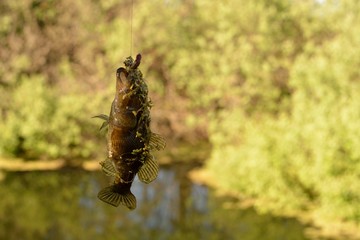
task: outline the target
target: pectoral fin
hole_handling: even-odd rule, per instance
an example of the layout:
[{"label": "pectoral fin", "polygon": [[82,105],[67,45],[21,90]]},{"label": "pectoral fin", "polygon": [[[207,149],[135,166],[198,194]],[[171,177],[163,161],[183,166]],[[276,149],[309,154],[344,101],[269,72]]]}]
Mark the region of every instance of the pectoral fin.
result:
[{"label": "pectoral fin", "polygon": [[109,123],[107,122],[103,122],[103,123],[99,129],[100,132],[102,129],[106,129],[107,128]]},{"label": "pectoral fin", "polygon": [[102,161],[99,163],[102,167],[103,172],[108,176],[115,177],[119,176],[118,175],[118,173],[113,163],[110,159],[109,160],[108,158],[103,161]]},{"label": "pectoral fin", "polygon": [[117,208],[120,204],[125,206],[132,210],[136,208],[136,199],[134,195],[129,191],[124,192],[120,193],[116,191],[116,187],[114,185],[105,188],[101,190],[98,194],[98,198],[103,201]]},{"label": "pectoral fin", "polygon": [[108,116],[104,114],[100,114],[100,115],[93,116],[92,118],[99,118],[104,120],[107,121],[109,120],[109,117]]},{"label": "pectoral fin", "polygon": [[100,115],[95,116],[92,118],[99,118],[104,120],[104,121],[99,130],[101,131],[101,130],[106,128],[108,126],[109,122],[109,116],[108,116],[104,114],[100,114]]},{"label": "pectoral fin", "polygon": [[165,148],[166,144],[165,139],[161,136],[160,135],[155,133],[151,133],[150,138],[149,145],[151,150],[161,150]]},{"label": "pectoral fin", "polygon": [[159,166],[154,157],[150,154],[149,154],[145,160],[143,165],[140,169],[138,173],[138,177],[140,181],[141,181],[148,184],[149,183],[156,179],[157,176],[159,171]]}]

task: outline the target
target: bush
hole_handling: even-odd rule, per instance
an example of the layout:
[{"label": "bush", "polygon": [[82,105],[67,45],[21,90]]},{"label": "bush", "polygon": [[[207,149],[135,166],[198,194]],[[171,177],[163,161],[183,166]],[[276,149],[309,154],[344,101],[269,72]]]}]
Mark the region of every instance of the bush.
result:
[{"label": "bush", "polygon": [[3,129],[0,141],[0,147],[3,155],[17,156],[29,158],[83,158],[91,156],[92,150],[95,146],[95,142],[85,137],[86,135],[91,136],[89,132],[90,127],[96,130],[95,123],[90,123],[90,119],[88,107],[88,100],[86,96],[76,96],[67,95],[59,97],[54,90],[48,88],[45,84],[44,78],[38,75],[34,75],[30,77],[23,77],[14,91],[13,98],[6,113],[5,120],[1,123],[0,128]]},{"label": "bush", "polygon": [[[360,152],[358,147],[360,143],[360,81],[359,58],[360,38],[356,27],[359,21],[355,21],[359,5],[346,3],[335,9],[324,6],[323,11],[331,9],[327,16],[317,15],[319,21],[307,27],[306,31],[318,29],[316,25],[326,26],[328,30],[325,38],[323,33],[320,38],[312,38],[307,41],[293,63],[288,65],[289,78],[287,86],[290,90],[286,104],[280,104],[272,111],[246,111],[241,104],[221,111],[213,120],[210,130],[211,141],[215,147],[207,167],[220,185],[227,189],[234,190],[257,199],[256,206],[261,211],[273,211],[281,213],[299,211],[310,208],[323,218],[359,222],[360,218],[360,185],[358,178],[360,171]],[[347,17],[336,26],[327,25],[329,19],[341,17],[345,12]],[[249,106],[257,109],[256,101]],[[255,75],[263,73],[261,69]],[[341,26],[347,30],[343,32]],[[345,27],[352,25],[351,29]]]}]

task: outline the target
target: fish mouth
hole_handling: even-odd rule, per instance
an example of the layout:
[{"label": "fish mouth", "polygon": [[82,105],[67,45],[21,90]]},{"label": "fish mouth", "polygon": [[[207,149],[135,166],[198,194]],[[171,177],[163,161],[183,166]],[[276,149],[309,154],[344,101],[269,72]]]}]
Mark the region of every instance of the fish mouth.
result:
[{"label": "fish mouth", "polygon": [[128,73],[125,68],[121,67],[122,68],[118,68],[116,72],[116,90],[119,94],[119,92],[123,92],[127,90],[130,87],[131,83],[129,79],[127,78],[128,74]]},{"label": "fish mouth", "polygon": [[118,68],[116,72],[116,76],[117,80],[123,83],[129,82],[128,81],[127,76],[128,74],[125,68],[121,67],[119,68]]}]

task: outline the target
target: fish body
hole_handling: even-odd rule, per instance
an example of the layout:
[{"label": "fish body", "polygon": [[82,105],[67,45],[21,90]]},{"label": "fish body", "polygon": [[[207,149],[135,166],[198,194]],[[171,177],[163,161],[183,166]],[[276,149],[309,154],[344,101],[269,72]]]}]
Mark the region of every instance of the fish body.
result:
[{"label": "fish body", "polygon": [[99,199],[114,206],[124,205],[130,209],[136,208],[136,197],[130,192],[131,185],[137,173],[141,182],[148,183],[157,178],[158,170],[158,164],[151,153],[152,150],[159,150],[165,147],[165,140],[157,134],[151,132],[150,127],[150,109],[152,105],[148,97],[148,89],[141,72],[138,68],[142,57],[139,53],[134,61],[130,56],[124,61],[125,67],[118,68],[116,74],[116,91],[114,99],[112,103],[109,117],[103,115],[95,116],[105,120],[101,128],[108,126],[107,139],[108,157],[100,163],[105,174],[114,178],[113,184],[101,190],[98,195]]}]

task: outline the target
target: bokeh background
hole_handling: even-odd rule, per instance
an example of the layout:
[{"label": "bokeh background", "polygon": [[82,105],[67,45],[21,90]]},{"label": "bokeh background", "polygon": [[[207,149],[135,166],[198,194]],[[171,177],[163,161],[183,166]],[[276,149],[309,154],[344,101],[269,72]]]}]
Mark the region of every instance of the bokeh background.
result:
[{"label": "bokeh background", "polygon": [[[160,174],[174,180],[168,196],[163,191],[172,180],[162,177],[152,186],[136,185],[140,201],[142,215],[104,206],[96,200],[97,190],[108,182],[100,173],[73,169],[47,172],[1,172],[0,204],[0,238],[7,239],[87,239],[130,239],[184,239],[244,239],[317,239],[321,237],[303,230],[303,218],[330,239],[358,239],[360,219],[360,2],[356,0],[225,0],[221,1],[199,0],[78,0],[0,0],[0,161],[10,164],[21,159],[25,163],[37,161],[49,162],[61,159],[68,166],[80,166],[85,161],[103,159],[106,154],[105,136],[98,130],[101,123],[90,117],[103,113],[108,114],[114,93],[115,72],[127,56],[141,53],[143,57],[141,68],[149,87],[149,94],[154,104],[152,111],[152,130],[166,137],[167,150],[156,155],[159,162],[166,165]],[[188,179],[186,173],[189,165],[201,168],[202,184],[196,184]],[[163,206],[159,202],[147,205],[155,194],[170,200]],[[206,186],[211,183],[215,189],[232,195],[224,200]],[[173,193],[185,202],[176,204],[177,214],[171,209]],[[174,223],[165,227],[155,220],[162,214],[168,215],[162,221]],[[241,225],[248,215],[248,210],[260,217]],[[139,235],[120,235],[137,225]],[[296,230],[285,230],[293,221],[299,221]],[[170,192],[182,183],[187,191]],[[205,232],[191,234],[194,226]],[[40,218],[38,226],[30,219]],[[252,207],[244,209],[244,200]],[[145,223],[148,217],[157,223]],[[158,209],[159,214],[152,213],[153,208]],[[269,234],[273,229],[278,235]]]}]

